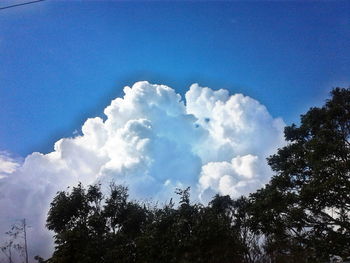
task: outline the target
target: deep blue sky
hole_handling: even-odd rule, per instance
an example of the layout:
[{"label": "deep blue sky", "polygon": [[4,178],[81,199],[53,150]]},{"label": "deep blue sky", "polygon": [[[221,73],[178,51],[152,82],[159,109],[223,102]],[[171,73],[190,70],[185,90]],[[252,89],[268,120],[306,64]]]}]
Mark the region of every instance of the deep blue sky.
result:
[{"label": "deep blue sky", "polygon": [[[62,137],[71,136],[74,130],[79,128],[86,118],[101,115],[103,108],[115,97],[121,95],[122,87],[140,80],[169,85],[182,94],[194,82],[213,88],[227,88],[233,93],[241,92],[258,100],[266,106],[274,117],[283,117],[287,124],[298,121],[299,115],[305,112],[310,106],[322,104],[333,86],[350,86],[350,1],[296,2],[275,1],[265,2],[154,2],[80,1],[48,1],[0,11],[0,150],[6,150],[22,157],[33,151],[47,152],[52,150],[53,142]],[[14,1],[1,0],[0,6],[4,6]]]}]

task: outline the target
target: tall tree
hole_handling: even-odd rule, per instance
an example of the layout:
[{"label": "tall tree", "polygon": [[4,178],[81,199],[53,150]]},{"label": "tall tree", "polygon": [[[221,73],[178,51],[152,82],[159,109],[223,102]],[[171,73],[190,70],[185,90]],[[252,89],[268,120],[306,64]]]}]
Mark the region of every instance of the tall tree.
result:
[{"label": "tall tree", "polygon": [[268,159],[269,164],[276,174],[265,188],[251,195],[253,219],[253,226],[270,236],[270,248],[282,254],[293,249],[296,255],[298,250],[302,258],[303,254],[312,255],[319,260],[327,260],[330,254],[335,254],[343,256],[350,256],[350,115],[350,89],[335,88],[331,93],[331,97],[323,107],[311,108],[306,114],[301,116],[300,125],[292,125],[285,128],[285,138],[289,143]]}]

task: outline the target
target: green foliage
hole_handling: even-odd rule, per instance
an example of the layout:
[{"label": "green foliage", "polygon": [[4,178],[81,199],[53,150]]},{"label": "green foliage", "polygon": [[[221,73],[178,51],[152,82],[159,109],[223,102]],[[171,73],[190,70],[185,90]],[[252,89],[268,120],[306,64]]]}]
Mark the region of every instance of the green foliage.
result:
[{"label": "green foliage", "polygon": [[53,255],[49,262],[65,263],[72,262],[126,262],[133,262],[152,263],[156,262],[211,263],[229,263],[242,262],[244,250],[236,228],[232,223],[232,216],[231,209],[233,202],[228,196],[224,197],[216,196],[210,204],[206,207],[199,204],[190,204],[189,188],[184,190],[178,189],[177,193],[180,197],[179,207],[175,208],[172,201],[161,208],[148,206],[129,200],[126,188],[112,184],[110,188],[110,193],[107,197],[103,196],[99,186],[90,186],[87,190],[80,184],[69,191],[59,192],[52,202],[47,221],[48,228],[56,233],[55,238],[56,247]]},{"label": "green foliage", "polygon": [[301,116],[301,122],[299,126],[294,124],[285,128],[285,138],[290,143],[268,159],[269,164],[276,174],[267,186],[251,195],[251,226],[253,230],[263,232],[268,238],[266,245],[267,252],[275,253],[273,258],[283,257],[282,262],[288,262],[286,258],[296,262],[308,262],[324,260],[328,260],[330,254],[335,254],[345,257],[350,256],[350,113],[350,90],[337,88],[332,91],[332,97],[322,108],[311,108],[306,114]]}]

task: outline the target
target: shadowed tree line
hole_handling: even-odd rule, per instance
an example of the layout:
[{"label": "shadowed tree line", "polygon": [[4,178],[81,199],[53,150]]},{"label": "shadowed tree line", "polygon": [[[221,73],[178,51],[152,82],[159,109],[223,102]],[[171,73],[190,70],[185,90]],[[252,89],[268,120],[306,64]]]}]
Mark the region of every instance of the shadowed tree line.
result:
[{"label": "shadowed tree line", "polygon": [[350,89],[335,88],[331,93],[331,97],[323,107],[312,108],[301,118],[299,126],[294,124],[285,128],[285,137],[288,144],[267,160],[275,174],[265,187],[248,196],[235,199],[225,196],[216,195],[207,205],[191,202],[188,188],[176,192],[179,196],[179,202],[175,204],[171,201],[161,207],[130,200],[126,187],[111,184],[109,194],[103,195],[99,185],[93,185],[85,188],[80,184],[69,191],[58,192],[51,205],[47,220],[47,227],[55,233],[55,250],[51,258],[45,261],[38,257],[38,262],[63,263],[107,263],[111,262],[122,263],[250,263],[261,262],[278,263],[329,262],[330,255],[338,255],[346,259],[350,254]]},{"label": "shadowed tree line", "polygon": [[177,191],[181,200],[176,208],[172,201],[160,208],[143,205],[137,202],[128,200],[127,188],[111,184],[109,196],[104,201],[99,186],[90,186],[86,189],[79,185],[70,192],[60,192],[53,201],[47,221],[47,227],[55,232],[56,250],[49,262],[140,262],[148,263],[161,262],[207,262],[216,263],[243,262],[242,244],[239,238],[239,230],[233,222],[233,201],[228,197],[217,196],[208,206],[190,203],[189,188]]}]

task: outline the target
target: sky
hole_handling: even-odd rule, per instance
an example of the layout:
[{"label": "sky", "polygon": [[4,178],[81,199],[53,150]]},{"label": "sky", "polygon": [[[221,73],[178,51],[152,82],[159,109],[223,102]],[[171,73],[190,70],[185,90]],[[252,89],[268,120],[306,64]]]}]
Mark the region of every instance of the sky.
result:
[{"label": "sky", "polygon": [[[193,82],[214,89],[224,88],[233,93],[242,93],[256,99],[266,106],[273,115],[281,117],[289,124],[298,121],[300,115],[312,106],[322,104],[333,86],[348,86],[350,73],[350,1],[282,1],[180,2],[58,1],[47,0],[39,3],[0,11],[0,124],[0,149],[8,151],[17,156],[25,156],[33,151],[52,152],[54,142],[63,137],[71,136],[74,130],[78,130],[87,117],[100,116],[103,109],[113,98],[122,94],[122,88],[140,80],[169,85],[183,95]],[[14,1],[1,0],[0,5],[4,6]]]},{"label": "sky", "polygon": [[15,219],[26,218],[32,227],[28,233],[31,255],[49,256],[53,249],[52,236],[45,228],[45,221],[49,205],[56,192],[81,182],[85,185],[100,182],[104,188],[112,181],[127,185],[132,197],[148,200],[169,200],[176,187],[182,188],[190,186],[194,199],[205,203],[216,193],[237,197],[248,194],[264,186],[273,174],[265,159],[285,145],[283,130],[286,125],[299,121],[299,115],[305,113],[309,107],[322,105],[333,86],[349,87],[350,80],[350,3],[346,1],[301,1],[191,2],[45,1],[25,6],[1,10],[2,7],[15,1],[0,1],[0,211],[0,232],[4,233]]}]

